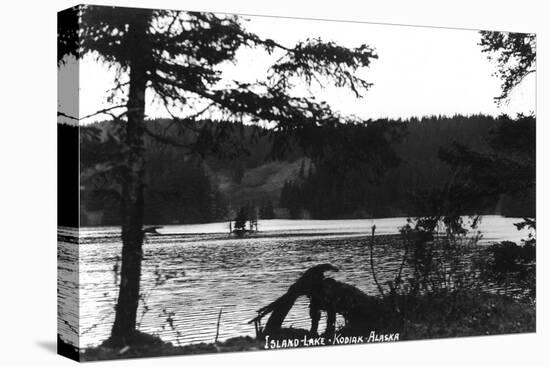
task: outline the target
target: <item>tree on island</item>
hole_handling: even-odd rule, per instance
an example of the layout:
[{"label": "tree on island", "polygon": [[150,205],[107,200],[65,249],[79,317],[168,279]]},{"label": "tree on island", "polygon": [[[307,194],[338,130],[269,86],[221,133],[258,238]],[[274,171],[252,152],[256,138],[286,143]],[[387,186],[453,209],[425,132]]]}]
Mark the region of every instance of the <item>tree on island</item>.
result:
[{"label": "tree on island", "polygon": [[246,229],[246,224],[248,221],[248,217],[247,212],[245,207],[241,207],[238,212],[234,222],[234,230],[239,231],[245,231]]},{"label": "tree on island", "polygon": [[[238,16],[222,16],[209,13],[93,6],[78,6],[60,16],[58,64],[62,64],[67,56],[81,59],[88,56],[116,71],[115,85],[107,99],[111,106],[95,113],[109,116],[119,124],[118,137],[121,152],[117,161],[111,161],[111,172],[119,181],[122,219],[122,261],[119,293],[109,345],[126,345],[138,342],[142,336],[136,329],[136,314],[139,303],[143,237],[144,193],[146,185],[144,136],[148,135],[160,141],[186,150],[191,154],[223,154],[239,147],[233,142],[227,142],[228,131],[247,123],[271,123],[276,133],[273,153],[281,153],[290,142],[286,133],[291,133],[310,156],[326,154],[324,142],[316,139],[315,131],[319,129],[336,129],[344,124],[363,124],[363,121],[339,115],[327,103],[317,101],[311,93],[297,97],[292,88],[298,83],[329,85],[350,90],[359,99],[371,85],[355,73],[377,57],[373,49],[365,44],[352,49],[318,39],[308,39],[290,47],[245,31]],[[237,51],[244,47],[260,49],[277,58],[264,81],[249,83],[233,81],[221,86],[222,77],[219,66],[224,63],[237,61]],[[145,120],[146,99],[160,101],[173,119],[173,129],[179,132],[179,139],[150,129]],[[213,125],[201,118],[207,113],[222,116],[226,123]],[[334,141],[333,146],[343,145]]]},{"label": "tree on island", "polygon": [[249,226],[250,231],[257,231],[258,229],[258,209],[254,203],[248,205]]}]

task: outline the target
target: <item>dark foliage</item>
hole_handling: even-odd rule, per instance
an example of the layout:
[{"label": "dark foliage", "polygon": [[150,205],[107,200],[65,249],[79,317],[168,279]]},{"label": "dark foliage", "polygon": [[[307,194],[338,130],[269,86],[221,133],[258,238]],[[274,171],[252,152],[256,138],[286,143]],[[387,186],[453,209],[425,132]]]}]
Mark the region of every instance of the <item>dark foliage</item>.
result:
[{"label": "dark foliage", "polygon": [[[312,96],[300,97],[291,96],[290,89],[296,78],[310,83],[321,78],[334,86],[349,88],[360,97],[370,84],[354,75],[357,70],[367,66],[376,56],[371,48],[365,45],[352,49],[317,40],[300,42],[293,47],[287,47],[269,39],[263,39],[246,31],[242,26],[240,17],[191,12],[82,5],[77,7],[79,22],[78,56],[91,55],[117,72],[116,85],[106,99],[114,106],[97,112],[109,115],[122,127],[116,130],[115,138],[119,145],[120,156],[104,169],[116,177],[115,187],[110,190],[120,195],[122,230],[122,267],[119,297],[111,338],[113,344],[124,345],[136,336],[136,312],[138,305],[141,268],[145,203],[144,191],[147,172],[145,136],[150,136],[161,142],[186,149],[191,153],[224,152],[224,124],[243,121],[275,123],[276,131],[292,131],[314,126],[333,126],[346,122],[326,104],[315,100]],[[225,62],[235,62],[237,50],[242,47],[259,48],[270,54],[276,49],[287,54],[275,63],[267,80],[251,84],[235,81],[221,90],[216,84],[223,78],[217,66]],[[191,144],[171,139],[145,125],[145,93],[151,93],[162,102],[182,133],[193,130],[195,139]],[[211,108],[224,116],[224,123],[216,125],[213,133],[208,123],[196,125],[196,118]],[[60,36],[61,44],[58,60],[63,59],[65,52],[72,52],[73,34]],[[176,117],[172,110],[183,106],[197,112],[184,118]]]},{"label": "dark foliage", "polygon": [[78,30],[79,12],[80,12],[79,7],[74,7],[58,13],[57,24],[57,37],[58,41],[57,48],[57,59],[58,65],[63,63],[64,57],[69,56],[77,57],[79,52],[79,47],[80,47]]},{"label": "dark foliage", "polygon": [[[268,219],[275,218],[275,206],[289,209],[291,216],[297,218],[307,215],[316,218],[444,215],[446,206],[452,205],[459,214],[502,214],[512,216],[529,216],[534,210],[534,186],[524,192],[518,190],[494,190],[504,185],[520,171],[525,175],[510,182],[520,187],[525,181],[534,179],[533,170],[511,170],[490,162],[483,166],[486,172],[479,172],[480,167],[475,165],[467,166],[470,161],[449,158],[451,163],[462,164],[461,173],[457,175],[455,168],[438,157],[438,152],[446,150],[453,152],[454,142],[468,150],[487,152],[498,146],[509,161],[525,165],[534,155],[534,120],[527,118],[520,120],[482,116],[457,116],[451,117],[427,117],[419,120],[371,122],[371,126],[380,125],[378,131],[383,132],[382,126],[392,127],[401,126],[400,137],[374,147],[378,152],[368,158],[374,163],[345,164],[346,151],[354,147],[349,142],[333,160],[342,163],[341,167],[328,158],[313,160],[302,159],[304,152],[297,144],[285,153],[283,164],[301,160],[295,179],[286,181],[275,193],[258,191],[254,199],[259,210],[259,218]],[[230,209],[245,205],[251,198],[244,197],[235,203],[230,200],[232,193],[219,188],[219,177],[225,175],[233,180],[235,171],[254,179],[253,170],[267,163],[275,140],[272,135],[251,125],[227,131],[225,142],[241,141],[239,150],[230,155],[208,153],[204,158],[173,145],[167,145],[152,137],[145,137],[147,164],[145,214],[146,224],[193,223],[204,221],[227,220]],[[113,124],[103,123],[81,128],[82,201],[86,210],[103,212],[102,224],[119,224],[119,211],[116,190],[116,168],[108,165],[119,153]],[[166,139],[176,138],[179,134],[169,120],[148,121],[151,130],[165,133]],[[188,132],[185,138],[179,138],[182,144],[196,141],[192,132]],[[356,135],[359,130],[370,131],[365,127],[355,127],[352,131]],[[238,187],[246,187],[250,190],[260,190],[241,182]],[[482,173],[494,184],[483,184]],[[83,218],[82,224],[94,224]],[[454,175],[454,184],[449,185]]]},{"label": "dark foliage", "polygon": [[247,208],[241,207],[239,210],[235,219],[234,228],[237,230],[245,230],[246,228],[246,224],[249,219],[246,209]]},{"label": "dark foliage", "polygon": [[453,181],[449,183],[449,203],[454,207],[462,207],[466,209],[477,205],[481,202],[493,202],[506,195],[510,196],[521,197],[532,204],[522,216],[535,217],[534,199],[536,174],[535,163],[535,119],[531,116],[522,116],[514,120],[504,116],[499,119],[500,123],[491,129],[488,140],[489,146],[485,150],[469,147],[464,144],[456,143],[450,148],[440,150],[439,155],[440,159],[448,163],[453,169],[455,173]]},{"label": "dark foliage", "polygon": [[259,214],[261,219],[274,219],[275,217],[274,207],[273,204],[271,200],[266,200],[262,205],[259,210]]},{"label": "dark foliage", "polygon": [[520,246],[513,242],[509,241],[504,241],[493,245],[489,248],[489,252],[492,254],[491,269],[495,276],[500,279],[510,273],[520,273],[519,275],[523,277],[527,270],[526,264],[527,265],[534,262],[536,257],[536,250],[535,246],[528,244]]},{"label": "dark foliage", "polygon": [[[337,153],[332,161],[327,158],[313,162],[304,176],[285,183],[281,192],[280,206],[288,208],[292,217],[301,217],[305,211],[314,218],[332,218],[343,217],[352,218],[400,216],[448,216],[450,226],[452,215],[458,220],[461,214],[503,214],[513,216],[530,216],[534,211],[534,120],[526,116],[514,121],[506,117],[495,118],[487,116],[455,116],[451,117],[428,117],[403,121],[376,122],[382,127],[402,126],[400,138],[387,141],[388,148],[376,146],[376,157],[370,157],[370,162],[379,162],[384,169],[377,170],[375,164],[355,160],[355,166],[345,163],[345,154],[340,161]],[[341,150],[353,149],[351,143]],[[498,153],[487,154],[498,147]]]},{"label": "dark foliage", "polygon": [[512,90],[528,75],[535,72],[536,62],[536,38],[535,34],[482,31],[480,44],[482,51],[488,54],[488,58],[496,61],[498,69],[495,75],[499,77],[502,81],[502,94],[495,98],[498,103],[508,98]]},{"label": "dark foliage", "polygon": [[510,241],[503,241],[492,245],[485,251],[487,255],[484,261],[480,263],[481,275],[485,280],[496,284],[503,288],[505,292],[512,292],[516,295],[526,299],[532,302],[536,301],[536,244],[533,236],[519,245]]}]

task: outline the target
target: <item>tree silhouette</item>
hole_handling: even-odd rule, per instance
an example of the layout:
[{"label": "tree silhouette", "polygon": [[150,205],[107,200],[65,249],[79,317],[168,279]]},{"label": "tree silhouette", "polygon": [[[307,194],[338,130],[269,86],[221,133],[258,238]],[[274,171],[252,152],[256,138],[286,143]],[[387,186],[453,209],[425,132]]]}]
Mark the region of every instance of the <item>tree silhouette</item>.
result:
[{"label": "tree silhouette", "polygon": [[[514,119],[505,115],[500,117],[501,123],[497,128],[491,130],[487,138],[490,147],[490,151],[482,151],[455,142],[452,147],[440,149],[439,158],[450,165],[455,173],[443,197],[447,207],[453,207],[453,215],[456,219],[462,211],[483,201],[501,198],[507,195],[529,200],[528,196],[534,193],[536,175],[535,126],[535,115],[525,116],[520,114]],[[501,94],[494,99],[498,105],[508,98],[513,89],[518,86],[527,75],[536,72],[536,38],[534,34],[480,31],[481,39],[479,44],[490,60],[495,60],[497,64],[497,76],[502,80]],[[535,206],[528,208],[528,217],[535,217]]]},{"label": "tree silhouette", "polygon": [[[528,116],[518,115],[514,121],[509,120],[489,138],[493,149],[493,157],[484,157],[485,161],[493,159],[493,167],[500,167],[506,174],[496,187],[500,189],[501,193],[527,193],[531,191],[534,196],[536,181],[536,119],[534,113]],[[483,52],[489,53],[489,59],[496,59],[498,68],[496,74],[502,81],[502,94],[494,99],[499,103],[508,98],[513,89],[519,85],[529,74],[536,72],[536,35],[525,33],[493,32],[482,31],[480,44],[483,48]],[[529,217],[535,218],[535,207],[530,210]],[[526,219],[524,223],[534,223],[530,228],[535,228],[535,221]]]},{"label": "tree silhouette", "polygon": [[497,70],[496,74],[502,81],[501,94],[495,98],[498,103],[508,98],[513,88],[520,84],[523,79],[528,75],[536,71],[536,38],[535,34],[501,32],[491,31],[480,31],[481,37],[480,46],[482,46],[482,52],[488,53],[488,58],[497,62]]},{"label": "tree silhouette", "polygon": [[[518,193],[525,192],[535,187],[536,169],[536,120],[534,115],[526,116],[519,114],[514,121],[506,116],[500,117],[505,121],[498,129],[494,130],[489,138],[492,150],[489,154],[467,151],[462,147],[457,148],[462,151],[461,155],[469,168],[478,172],[483,172],[481,177],[477,175],[477,180],[485,184],[486,191],[503,194]],[[536,72],[536,34],[502,32],[480,31],[482,52],[489,53],[489,59],[497,60],[497,75],[502,80],[501,95],[494,98],[499,103],[508,98],[513,89],[519,85],[527,75]],[[534,207],[529,215],[534,217]],[[447,159],[453,160],[452,153]],[[497,176],[496,171],[502,172]]]},{"label": "tree silhouette", "polygon": [[[93,6],[78,6],[69,11],[67,27],[60,26],[58,62],[68,54],[81,58],[88,55],[116,70],[118,77],[115,86],[107,97],[112,106],[96,113],[109,115],[120,124],[119,136],[121,156],[113,165],[121,184],[122,242],[122,260],[120,286],[115,318],[109,342],[113,345],[132,344],[140,336],[135,327],[139,295],[142,257],[145,174],[144,136],[148,135],[166,143],[203,154],[224,151],[225,129],[213,129],[206,123],[196,122],[205,113],[217,114],[233,124],[252,123],[272,123],[276,132],[297,131],[319,127],[362,122],[341,116],[332,110],[328,104],[316,101],[312,95],[298,96],[291,92],[296,83],[330,85],[351,90],[357,98],[361,97],[371,84],[356,75],[356,70],[368,66],[377,55],[367,44],[351,49],[317,39],[308,39],[290,47],[245,31],[238,16],[222,16],[209,13]],[[266,80],[253,83],[235,81],[220,87],[222,76],[218,66],[223,63],[236,61],[237,50],[242,47],[256,48],[278,57],[267,73]],[[146,95],[160,101],[185,139],[177,140],[151,130],[145,122]],[[298,134],[300,144],[312,146],[317,143],[306,134]],[[287,143],[282,137],[276,144],[278,150]]]},{"label": "tree silhouette", "polygon": [[[504,115],[497,119],[498,125],[492,128],[484,137],[488,146],[483,150],[469,143],[454,141],[447,146],[441,146],[438,153],[439,159],[447,164],[451,171],[447,182],[439,187],[418,192],[416,200],[421,211],[425,213],[423,220],[429,220],[436,224],[441,219],[448,230],[460,232],[464,230],[462,215],[469,213],[480,215],[480,208],[502,201],[507,197],[512,197],[518,207],[517,201],[521,200],[527,203],[527,208],[522,213],[529,217],[535,217],[534,200],[529,196],[534,195],[536,174],[535,163],[535,116],[519,115],[514,119]],[[508,99],[512,90],[522,82],[527,75],[535,72],[536,55],[535,44],[536,38],[534,34],[481,31],[479,44],[490,60],[496,61],[497,70],[494,74],[502,80],[501,94],[495,97],[495,102],[499,104]]]},{"label": "tree silhouette", "polygon": [[247,212],[245,207],[241,207],[238,212],[236,217],[234,220],[234,226],[235,230],[244,231],[246,228],[246,224],[249,219]]}]

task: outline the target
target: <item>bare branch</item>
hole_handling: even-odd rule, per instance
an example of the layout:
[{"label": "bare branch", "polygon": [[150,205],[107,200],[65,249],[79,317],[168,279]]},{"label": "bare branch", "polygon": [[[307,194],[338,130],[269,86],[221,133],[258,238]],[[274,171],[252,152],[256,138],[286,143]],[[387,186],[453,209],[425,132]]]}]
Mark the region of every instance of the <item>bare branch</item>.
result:
[{"label": "bare branch", "polygon": [[64,117],[78,121],[78,118],[77,118],[73,116],[71,116],[62,112],[59,112],[58,110],[57,115],[59,118],[60,116]]},{"label": "bare branch", "polygon": [[[80,118],[80,120],[82,120],[93,117],[98,115],[105,114],[113,116],[113,114],[109,113],[111,111],[115,109],[122,108],[126,107],[126,104],[122,105],[118,105],[107,108],[100,110],[97,111],[93,113]],[[119,117],[122,116],[121,114]]]}]

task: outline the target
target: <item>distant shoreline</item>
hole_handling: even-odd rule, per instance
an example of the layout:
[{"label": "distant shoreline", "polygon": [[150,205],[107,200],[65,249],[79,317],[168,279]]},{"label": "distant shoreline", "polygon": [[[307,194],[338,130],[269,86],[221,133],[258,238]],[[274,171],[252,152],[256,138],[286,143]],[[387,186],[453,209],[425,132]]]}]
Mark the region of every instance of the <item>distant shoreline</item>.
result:
[{"label": "distant shoreline", "polygon": [[[352,238],[363,238],[367,239],[373,236],[365,232],[299,232],[295,233],[289,232],[284,233],[270,232],[258,232],[253,234],[242,236],[235,235],[229,233],[225,234],[221,233],[184,233],[145,235],[149,238],[156,238],[160,239],[167,238],[184,240],[197,240],[197,238],[202,238],[210,240],[221,240],[238,241],[252,239],[267,239],[272,238],[277,239],[292,238],[296,239],[327,238],[333,238],[335,239],[343,237]],[[120,237],[120,233],[101,236],[88,236],[80,234],[80,236],[75,235],[73,236],[62,235],[58,233],[58,240],[64,237],[87,239],[108,238],[115,238]],[[375,234],[375,238],[391,238],[400,237],[400,234]]]},{"label": "distant shoreline", "polygon": [[[218,222],[194,224],[171,224],[159,226],[155,226],[155,233],[145,233],[147,239],[177,239],[183,241],[190,239],[239,240],[273,238],[314,238],[371,237],[372,226],[376,225],[375,236],[400,235],[399,229],[407,224],[407,218],[403,217],[388,218],[337,220],[308,220],[268,219],[259,221],[259,230],[240,236],[229,232],[229,222]],[[521,221],[521,218],[514,218],[492,215],[494,216],[483,216],[477,229],[471,231],[472,235],[480,230],[482,236],[481,242],[486,243],[506,240],[516,242],[527,237],[530,231],[525,229],[519,232],[513,224]],[[72,238],[86,239],[115,238],[120,236],[121,230],[119,226],[111,226],[107,227],[82,227],[78,228],[58,227],[58,238],[65,236]],[[469,220],[466,216],[466,227]]]}]

